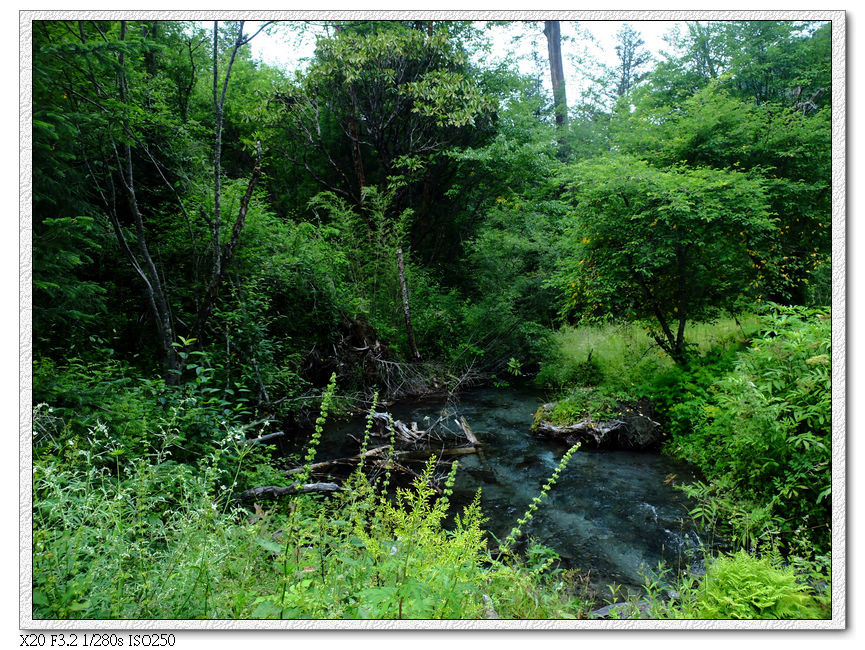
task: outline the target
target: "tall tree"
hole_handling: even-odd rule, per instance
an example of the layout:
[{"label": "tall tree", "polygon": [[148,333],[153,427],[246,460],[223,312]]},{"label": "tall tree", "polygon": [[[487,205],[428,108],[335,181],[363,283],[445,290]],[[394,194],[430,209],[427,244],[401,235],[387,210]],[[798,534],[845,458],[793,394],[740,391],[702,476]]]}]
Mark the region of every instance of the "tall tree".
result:
[{"label": "tall tree", "polygon": [[644,42],[639,33],[634,30],[629,24],[625,23],[616,34],[617,43],[615,47],[618,63],[615,69],[615,93],[618,98],[625,95],[647,75],[645,68],[651,60],[651,55],[644,47]]},{"label": "tall tree", "polygon": [[564,127],[567,121],[567,110],[566,87],[563,66],[561,44],[561,30],[559,21],[544,21],[544,34],[547,40],[551,80],[553,91],[555,118],[557,126]]},{"label": "tall tree", "polygon": [[453,165],[441,155],[450,146],[473,137],[483,123],[488,122],[495,104],[476,82],[465,51],[440,22],[431,31],[428,24],[400,24],[359,23],[337,24],[333,35],[318,40],[315,57],[307,71],[277,96],[281,110],[273,116],[275,133],[274,140],[288,159],[304,169],[323,189],[350,202],[362,218],[366,239],[364,251],[372,259],[387,255],[399,281],[408,345],[413,359],[419,357],[412,330],[404,258],[406,242],[398,239],[411,230],[401,230],[406,216],[416,214],[411,208],[412,197],[421,194],[421,205],[431,203],[426,197],[434,190],[433,168]]}]

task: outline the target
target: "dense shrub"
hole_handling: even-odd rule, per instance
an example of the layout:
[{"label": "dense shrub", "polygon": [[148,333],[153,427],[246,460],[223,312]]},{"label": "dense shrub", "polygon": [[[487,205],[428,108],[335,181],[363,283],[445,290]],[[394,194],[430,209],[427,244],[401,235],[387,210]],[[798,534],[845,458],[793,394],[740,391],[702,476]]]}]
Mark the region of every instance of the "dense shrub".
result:
[{"label": "dense shrub", "polygon": [[830,613],[826,596],[800,579],[793,567],[785,567],[772,557],[756,557],[744,551],[740,551],[730,556],[719,556],[710,562],[706,575],[702,577],[694,588],[685,591],[681,602],[676,603],[665,612],[665,617],[674,618],[722,619],[805,619],[828,618]]},{"label": "dense shrub", "polygon": [[752,547],[758,540],[778,539],[787,549],[825,551],[829,546],[831,494],[831,326],[829,310],[773,306],[767,311],[763,333],[739,357],[732,369],[713,384],[702,406],[702,417],[693,417],[694,431],[677,430],[671,449],[700,466],[709,482],[692,485],[688,491],[703,502],[694,514],[706,520],[731,521],[741,541]]}]

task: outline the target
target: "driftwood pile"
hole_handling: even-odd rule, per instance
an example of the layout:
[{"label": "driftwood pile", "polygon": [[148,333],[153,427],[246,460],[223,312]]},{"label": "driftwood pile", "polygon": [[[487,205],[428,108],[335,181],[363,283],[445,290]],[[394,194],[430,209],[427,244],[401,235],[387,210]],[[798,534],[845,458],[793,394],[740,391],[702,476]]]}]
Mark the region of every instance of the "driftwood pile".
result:
[{"label": "driftwood pile", "polygon": [[[482,445],[463,416],[453,420],[458,428],[458,432],[447,428],[442,424],[450,420],[452,413],[443,412],[432,425],[424,429],[419,429],[416,422],[406,423],[394,419],[387,413],[374,412],[372,418],[375,428],[370,433],[371,437],[393,439],[393,444],[380,445],[351,456],[313,463],[307,467],[298,467],[285,471],[288,476],[298,475],[307,471],[306,476],[326,479],[337,479],[346,477],[360,464],[373,471],[390,471],[407,478],[416,479],[420,476],[407,465],[413,462],[423,462],[434,454],[439,458],[478,453]],[[249,500],[265,496],[275,497],[303,493],[340,491],[340,485],[328,481],[302,484],[296,483],[290,487],[280,486],[261,486],[247,490],[240,495],[240,500]],[[442,493],[441,488],[434,484],[433,488],[438,494]],[[457,444],[448,443],[447,438],[453,438]]]}]

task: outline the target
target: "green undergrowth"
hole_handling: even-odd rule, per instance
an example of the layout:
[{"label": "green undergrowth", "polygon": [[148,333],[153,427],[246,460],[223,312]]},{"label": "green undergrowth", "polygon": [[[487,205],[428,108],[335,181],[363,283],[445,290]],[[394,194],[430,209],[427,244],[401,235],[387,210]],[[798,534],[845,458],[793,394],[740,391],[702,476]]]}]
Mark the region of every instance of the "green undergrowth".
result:
[{"label": "green undergrowth", "polygon": [[793,566],[784,566],[778,558],[767,557],[756,557],[741,550],[734,554],[718,556],[711,561],[706,576],[681,594],[680,600],[667,610],[667,616],[679,618],[718,619],[808,619],[828,618],[830,614],[828,593],[822,588],[807,583]]},{"label": "green undergrowth", "polygon": [[[638,323],[610,324],[563,328],[552,335],[550,349],[535,382],[552,392],[556,400],[554,409],[547,415],[553,424],[566,425],[587,418],[597,421],[616,418],[621,406],[648,403],[663,417],[674,414],[683,396],[691,392],[704,393],[706,388],[718,375],[731,366],[736,354],[757,330],[759,321],[755,315],[723,318],[712,323],[692,323],[687,331],[691,356],[687,366],[678,365],[653,342],[644,326]],[[679,426],[673,417],[664,423],[672,427]]]},{"label": "green undergrowth", "polygon": [[[457,463],[441,468],[433,458],[410,487],[396,487],[390,462],[374,476],[359,468],[335,496],[304,494],[250,503],[237,498],[246,489],[260,485],[288,485],[288,477],[276,469],[267,450],[243,444],[244,430],[227,424],[207,451],[194,462],[175,460],[185,439],[177,426],[185,420],[180,412],[151,423],[147,438],[139,443],[146,451],[132,461],[119,451],[118,437],[99,419],[80,436],[50,407],[41,404],[34,411],[33,518],[33,615],[35,619],[75,619],[438,618],[571,618],[587,616],[591,602],[585,597],[586,580],[579,572],[562,570],[554,551],[529,539],[523,554],[512,547],[568,460],[569,453],[500,550],[490,550],[478,498],[454,517],[452,525],[445,526]],[[301,482],[307,480],[334,391],[333,380],[322,402],[321,415],[305,455]]]},{"label": "green undergrowth", "polygon": [[721,554],[708,559],[705,574],[697,577],[673,576],[662,566],[644,575],[644,594],[631,594],[626,600],[618,602],[611,608],[609,618],[620,619],[648,618],[652,619],[731,620],[824,619],[831,618],[831,602],[829,585],[826,575],[827,568],[819,563],[801,564],[787,564],[776,552],[758,556],[740,550],[731,554]]},{"label": "green undergrowth", "polygon": [[[207,383],[177,388],[174,393],[114,369],[118,381],[112,394],[83,391],[78,405],[66,398],[58,408],[42,403],[34,408],[33,512],[33,614],[35,619],[390,618],[588,618],[595,607],[585,573],[563,569],[554,550],[534,541],[516,543],[573,452],[568,454],[507,539],[491,548],[478,498],[459,513],[452,513],[448,498],[458,466],[429,462],[411,487],[396,487],[392,464],[355,472],[337,495],[298,495],[251,503],[238,498],[245,489],[263,485],[289,485],[298,478],[279,471],[269,450],[242,444],[248,433],[222,405],[208,401]],[[647,578],[644,594],[613,616],[667,618],[808,618],[828,616],[829,572],[829,312],[772,307],[761,316],[762,330],[745,349],[731,331],[689,367],[654,365],[654,374],[606,375],[616,369],[599,345],[593,354],[606,378],[599,384],[572,388],[582,402],[561,417],[602,416],[623,398],[626,380],[633,396],[653,396],[671,436],[668,450],[699,465],[703,481],[683,487],[695,501],[693,516],[704,526],[704,536],[747,551],[715,558],[702,578]],[[86,383],[84,370],[53,369],[55,397],[62,395],[62,381],[97,392],[97,382]],[[324,419],[334,406],[332,381],[306,454],[295,462],[313,464]],[[197,420],[203,412],[211,419],[209,441]],[[104,394],[109,410],[91,408]],[[610,351],[628,349],[624,342],[608,343]],[[153,405],[152,395],[167,397]]]},{"label": "green undergrowth", "polygon": [[771,306],[764,315],[762,331],[745,351],[739,354],[728,372],[718,375],[702,395],[691,395],[672,411],[678,423],[670,443],[669,451],[698,465],[706,479],[684,488],[699,504],[691,513],[709,529],[732,537],[738,545],[755,551],[778,545],[785,553],[804,557],[829,553],[831,534],[831,317],[828,309]]},{"label": "green undergrowth", "polygon": [[[677,486],[688,494],[693,505],[690,513],[711,545],[745,552],[715,559],[698,589],[689,583],[675,587],[679,591],[692,589],[690,604],[674,611],[680,617],[759,618],[826,616],[828,595],[802,596],[803,585],[828,584],[831,549],[831,314],[827,308],[785,307],[771,303],[752,315],[693,328],[689,339],[694,342],[688,363],[676,364],[640,336],[638,325],[588,327],[564,330],[555,335],[557,346],[538,378],[560,397],[551,416],[555,424],[567,424],[589,416],[599,420],[613,415],[618,403],[641,400],[649,402],[667,438],[665,452],[695,464],[700,480]],[[784,562],[766,560],[776,553]]]},{"label": "green undergrowth", "polygon": [[[651,340],[647,326],[638,322],[563,327],[553,334],[546,360],[542,364],[536,380],[541,387],[556,391],[565,391],[576,385],[587,387],[601,387],[609,392],[635,392],[641,385],[657,375],[675,367],[674,361]],[[727,317],[708,323],[689,323],[685,334],[692,357],[700,358],[713,351],[741,348],[757,329],[759,321],[753,314],[735,317]]]}]

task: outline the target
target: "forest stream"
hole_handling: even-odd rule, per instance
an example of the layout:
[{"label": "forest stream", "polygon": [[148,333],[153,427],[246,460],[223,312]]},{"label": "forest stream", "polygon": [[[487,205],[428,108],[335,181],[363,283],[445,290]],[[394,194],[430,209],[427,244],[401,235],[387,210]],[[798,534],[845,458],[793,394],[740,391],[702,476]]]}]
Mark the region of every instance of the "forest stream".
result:
[{"label": "forest stream", "polygon": [[[673,484],[693,480],[693,469],[686,464],[656,453],[621,451],[581,451],[574,456],[524,532],[559,553],[562,567],[588,571],[590,582],[602,598],[610,583],[637,590],[645,581],[642,575],[657,569],[659,561],[674,572],[684,570],[702,572],[700,540],[688,513],[687,497]],[[481,454],[462,455],[451,501],[457,511],[470,502],[480,487],[482,509],[488,519],[487,529],[500,540],[505,538],[549,478],[567,449],[560,443],[536,438],[529,431],[536,408],[545,400],[535,391],[517,388],[486,388],[471,390],[448,402],[442,398],[398,403],[389,409],[395,419],[416,423],[422,428],[439,417],[445,408],[454,415],[449,419],[464,416],[483,445]],[[362,436],[363,417],[336,422],[326,428],[317,458],[322,459],[357,453],[358,443],[348,436]],[[436,473],[445,473],[451,462],[446,458],[447,466],[440,466]]]}]

